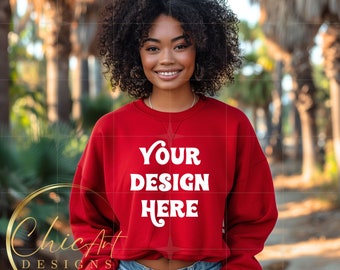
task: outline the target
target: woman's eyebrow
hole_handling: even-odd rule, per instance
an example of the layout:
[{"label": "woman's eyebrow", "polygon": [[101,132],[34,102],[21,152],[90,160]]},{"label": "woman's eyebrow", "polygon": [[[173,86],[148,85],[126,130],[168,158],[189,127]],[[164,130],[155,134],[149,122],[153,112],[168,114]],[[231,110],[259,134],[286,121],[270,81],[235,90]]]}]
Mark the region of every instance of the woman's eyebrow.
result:
[{"label": "woman's eyebrow", "polygon": [[[144,38],[143,43],[148,42],[153,42],[160,43],[162,42],[158,39],[149,37],[145,39]],[[179,40],[184,39],[186,40],[187,39],[187,35],[182,35],[177,37],[176,37],[172,39],[171,38],[171,42],[175,42]]]},{"label": "woman's eyebrow", "polygon": [[185,39],[185,40],[189,37],[186,35],[183,35],[176,37],[171,40],[173,42],[177,41],[178,40]]}]

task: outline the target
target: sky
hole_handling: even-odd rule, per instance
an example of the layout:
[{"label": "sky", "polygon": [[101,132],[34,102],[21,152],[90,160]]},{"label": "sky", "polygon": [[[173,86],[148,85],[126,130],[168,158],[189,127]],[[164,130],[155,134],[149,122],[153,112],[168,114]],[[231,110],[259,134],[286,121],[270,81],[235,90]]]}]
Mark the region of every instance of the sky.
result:
[{"label": "sky", "polygon": [[241,20],[246,20],[253,24],[257,22],[260,16],[260,13],[259,6],[254,4],[252,5],[249,4],[249,0],[227,0],[227,4],[228,3],[230,7],[238,17]]}]

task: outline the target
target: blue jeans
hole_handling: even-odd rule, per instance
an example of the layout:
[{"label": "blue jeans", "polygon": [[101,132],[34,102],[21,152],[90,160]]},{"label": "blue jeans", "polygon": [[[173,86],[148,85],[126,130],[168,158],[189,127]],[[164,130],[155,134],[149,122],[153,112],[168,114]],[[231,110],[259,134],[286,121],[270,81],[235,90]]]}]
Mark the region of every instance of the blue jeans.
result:
[{"label": "blue jeans", "polygon": [[[220,262],[207,262],[199,261],[190,266],[183,268],[177,269],[180,270],[220,270],[222,266]],[[120,261],[120,264],[118,270],[152,270],[152,269],[141,264],[135,261]]]}]

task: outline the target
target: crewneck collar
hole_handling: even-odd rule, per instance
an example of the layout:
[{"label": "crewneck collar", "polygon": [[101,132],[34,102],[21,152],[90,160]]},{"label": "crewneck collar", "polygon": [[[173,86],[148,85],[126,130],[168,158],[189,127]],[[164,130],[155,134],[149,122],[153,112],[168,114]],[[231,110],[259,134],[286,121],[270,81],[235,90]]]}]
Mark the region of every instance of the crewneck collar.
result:
[{"label": "crewneck collar", "polygon": [[139,99],[134,102],[134,104],[137,108],[138,109],[144,113],[145,113],[154,118],[157,118],[161,120],[166,120],[168,121],[170,119],[174,121],[178,121],[183,120],[190,117],[203,108],[207,102],[208,98],[200,96],[200,97],[197,103],[192,107],[186,110],[179,112],[163,112],[152,109],[146,105],[143,99]]}]

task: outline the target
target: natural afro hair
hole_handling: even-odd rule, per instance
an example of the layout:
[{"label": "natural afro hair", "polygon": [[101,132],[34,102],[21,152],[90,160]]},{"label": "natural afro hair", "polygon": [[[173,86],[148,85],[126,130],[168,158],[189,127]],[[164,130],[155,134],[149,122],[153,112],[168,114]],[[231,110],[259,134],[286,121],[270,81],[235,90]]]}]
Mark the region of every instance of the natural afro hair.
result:
[{"label": "natural afro hair", "polygon": [[152,85],[145,77],[140,59],[139,50],[142,45],[143,37],[146,37],[153,22],[157,17],[163,14],[173,17],[180,22],[184,32],[190,36],[196,46],[196,68],[191,80],[193,90],[196,94],[213,96],[226,82],[232,82],[234,78],[234,71],[240,67],[241,63],[238,34],[238,26],[239,20],[223,0],[112,0],[103,11],[100,31],[98,37],[99,54],[103,59],[103,65],[113,87],[118,87],[125,92],[136,98],[144,98],[150,96],[152,89]]}]

